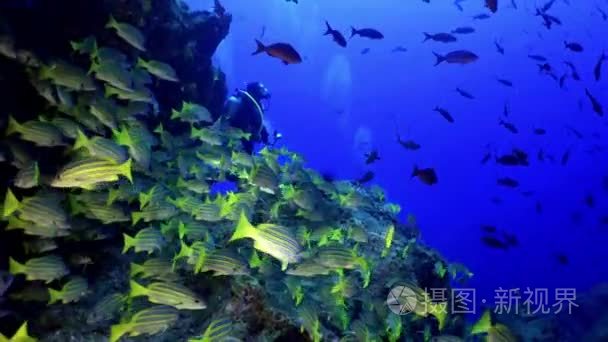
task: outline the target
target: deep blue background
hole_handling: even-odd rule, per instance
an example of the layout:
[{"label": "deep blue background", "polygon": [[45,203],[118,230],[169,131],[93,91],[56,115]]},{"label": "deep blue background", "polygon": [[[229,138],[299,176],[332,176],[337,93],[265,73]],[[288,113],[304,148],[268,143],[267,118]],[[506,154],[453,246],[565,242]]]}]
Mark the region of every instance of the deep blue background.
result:
[{"label": "deep blue background", "polygon": [[[606,152],[592,155],[586,152],[594,143],[605,147],[606,120],[595,115],[583,93],[585,85],[608,110],[608,61],[601,82],[593,81],[593,68],[607,41],[608,26],[595,9],[596,1],[572,1],[572,6],[558,0],[550,11],[564,23],[548,31],[534,14],[535,2],[518,0],[518,10],[511,8],[508,1],[502,1],[496,14],[484,21],[472,20],[472,16],[486,11],[481,0],[464,1],[465,12],[459,12],[449,1],[357,0],[303,0],[297,5],[280,0],[223,0],[223,4],[234,16],[232,30],[215,55],[215,61],[227,74],[231,89],[253,80],[263,81],[274,94],[266,118],[284,134],[285,145],[304,154],[309,166],[346,178],[360,177],[367,169],[363,162],[361,141],[378,148],[383,159],[371,167],[376,174],[374,182],[386,188],[389,198],[417,217],[424,241],[444,254],[449,260],[463,262],[476,274],[471,284],[489,301],[497,288],[533,288],[576,287],[580,292],[608,278],[608,227],[599,225],[599,217],[608,213],[607,193],[601,182],[608,170]],[[286,66],[266,55],[250,56],[262,28],[266,27],[263,43],[288,42],[305,58],[303,64]],[[529,151],[531,164],[528,168],[506,168],[493,164],[479,165],[489,142],[497,152],[508,153],[514,146]],[[517,234],[521,246],[508,251],[489,249],[480,243],[481,224],[490,224]],[[355,37],[346,49],[336,45],[325,33],[325,20],[350,37],[350,26],[379,28],[385,35],[384,41],[371,41]],[[563,90],[550,77],[542,75],[528,53],[546,55],[559,76],[569,70],[563,63],[564,59],[576,64],[582,83],[568,79]],[[444,53],[458,49],[469,49],[481,57],[476,63],[464,66],[444,64],[434,67],[433,51]],[[474,26],[478,31],[450,44],[423,42],[423,32],[447,32],[458,26]],[[440,182],[431,188],[410,177],[413,165],[436,168]],[[423,148],[417,152],[408,152],[395,143],[395,117],[404,137],[415,139]],[[512,110],[509,119],[520,129],[516,136],[497,124],[506,102]],[[521,184],[518,190],[497,187],[496,178],[505,176],[516,178]],[[564,49],[564,39],[580,42],[586,50],[578,55]],[[557,159],[557,163],[538,163],[535,156],[540,147]],[[445,107],[456,119],[451,125],[431,109],[436,106]],[[564,128],[565,123],[574,126],[586,136],[580,141]],[[475,95],[474,101],[462,98],[453,90],[459,86]],[[213,1],[190,1],[193,9],[210,9]],[[559,266],[555,253],[567,253],[571,264]],[[569,164],[561,167],[559,160],[568,147],[572,151]],[[596,205],[592,210],[582,203],[587,194],[594,194]],[[510,89],[496,82],[497,77],[513,80],[515,87]],[[504,56],[497,53],[493,40],[498,39],[507,51]],[[548,129],[546,137],[532,135],[534,126]],[[390,53],[398,44],[407,47],[408,53]],[[582,221],[576,224],[571,218],[573,211],[582,213]],[[541,216],[535,212],[535,201],[540,200],[544,210]],[[489,200],[496,195],[504,201],[498,207]],[[535,191],[534,197],[523,197],[520,191]],[[366,56],[359,53],[365,48],[372,49]]]}]

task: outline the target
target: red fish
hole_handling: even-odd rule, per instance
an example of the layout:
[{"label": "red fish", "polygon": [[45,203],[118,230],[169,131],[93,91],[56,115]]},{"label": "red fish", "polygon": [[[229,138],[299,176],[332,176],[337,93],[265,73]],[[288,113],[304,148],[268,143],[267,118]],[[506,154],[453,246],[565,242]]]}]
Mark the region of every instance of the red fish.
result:
[{"label": "red fish", "polygon": [[298,64],[302,62],[302,59],[298,52],[290,45],[286,43],[277,43],[270,45],[266,46],[258,40],[256,40],[257,45],[257,49],[251,55],[256,55],[264,52],[273,57],[280,59],[285,65],[294,64]]},{"label": "red fish", "polygon": [[485,5],[491,12],[495,13],[497,10],[497,4],[498,0],[485,0]]},{"label": "red fish", "polygon": [[414,177],[418,177],[419,180],[425,184],[429,185],[433,185],[437,183],[438,182],[438,178],[434,169],[432,168],[428,168],[420,169],[416,166],[415,165],[411,176]]}]

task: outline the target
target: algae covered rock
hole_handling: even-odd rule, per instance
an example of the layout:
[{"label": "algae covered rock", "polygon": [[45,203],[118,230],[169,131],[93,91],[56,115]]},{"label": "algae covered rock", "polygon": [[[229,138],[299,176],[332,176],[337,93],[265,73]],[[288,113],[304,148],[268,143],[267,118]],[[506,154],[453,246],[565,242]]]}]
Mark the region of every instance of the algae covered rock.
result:
[{"label": "algae covered rock", "polygon": [[[11,126],[0,142],[4,197],[1,220],[6,227],[0,233],[2,258],[11,257],[10,283],[2,295],[9,327],[28,320],[31,334],[47,341],[145,340],[149,341],[288,340],[398,340],[406,336],[436,335],[462,328],[457,315],[449,315],[445,302],[431,301],[425,288],[440,287],[448,290],[455,273],[440,255],[420,243],[415,219],[403,224],[396,218],[400,207],[386,202],[381,188],[364,188],[355,182],[326,180],[317,171],[306,168],[303,157],[285,148],[267,147],[250,156],[242,144],[249,134],[226,124],[221,115],[226,92],[224,76],[211,65],[211,56],[228,31],[232,17],[224,11],[191,12],[179,1],[82,1],[49,2],[37,1],[4,12],[0,87],[7,96],[4,110],[11,113]],[[391,288],[408,287],[417,302],[405,316],[390,310],[402,298],[390,299]],[[232,183],[232,192],[214,191],[215,184]]]}]

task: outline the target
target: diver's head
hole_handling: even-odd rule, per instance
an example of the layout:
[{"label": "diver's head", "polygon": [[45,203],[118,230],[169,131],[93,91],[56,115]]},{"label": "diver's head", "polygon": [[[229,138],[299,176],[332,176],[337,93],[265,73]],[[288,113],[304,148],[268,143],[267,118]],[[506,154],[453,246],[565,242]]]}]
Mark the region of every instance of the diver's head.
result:
[{"label": "diver's head", "polygon": [[246,89],[248,93],[258,101],[270,99],[271,95],[267,88],[261,83],[259,82],[251,82],[246,85]]}]

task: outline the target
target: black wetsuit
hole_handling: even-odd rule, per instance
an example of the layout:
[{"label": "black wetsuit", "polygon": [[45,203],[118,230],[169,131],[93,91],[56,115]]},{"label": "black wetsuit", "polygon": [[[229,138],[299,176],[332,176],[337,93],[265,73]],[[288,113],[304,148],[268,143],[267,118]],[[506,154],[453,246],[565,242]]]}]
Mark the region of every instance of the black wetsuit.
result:
[{"label": "black wetsuit", "polygon": [[227,111],[228,118],[230,125],[251,134],[251,138],[248,140],[243,139],[243,147],[248,153],[252,153],[254,144],[260,142],[266,144],[268,143],[268,133],[264,125],[263,113],[258,101],[246,92],[240,90],[228,100]]}]

